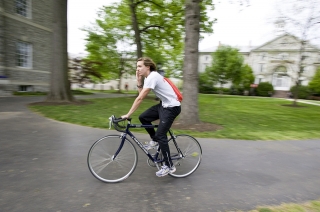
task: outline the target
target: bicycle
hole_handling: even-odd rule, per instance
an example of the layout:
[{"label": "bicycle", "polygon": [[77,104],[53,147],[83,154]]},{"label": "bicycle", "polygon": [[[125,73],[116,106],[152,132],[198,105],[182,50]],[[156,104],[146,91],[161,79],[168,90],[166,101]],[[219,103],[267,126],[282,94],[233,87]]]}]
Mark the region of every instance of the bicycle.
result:
[{"label": "bicycle", "polygon": [[[122,133],[119,135],[107,135],[94,142],[88,153],[87,161],[90,172],[99,180],[110,183],[114,183],[122,181],[129,177],[134,171],[137,165],[138,156],[136,148],[132,141],[127,138],[127,134],[137,144],[148,157],[147,164],[151,167],[157,167],[159,171],[164,162],[159,146],[156,150],[155,154],[151,154],[137,138],[132,133],[129,129],[132,128],[155,128],[159,125],[151,125],[131,124],[132,118],[125,119],[117,118],[113,115],[110,117],[109,130],[113,124],[115,129]],[[176,172],[173,173],[169,173],[170,176],[178,178],[186,177],[194,173],[201,163],[202,155],[202,149],[198,141],[192,136],[184,134],[179,135],[175,135],[171,129],[169,131],[169,142],[171,158],[173,163],[176,167]],[[126,120],[128,124],[119,124],[120,122],[125,123]]]}]

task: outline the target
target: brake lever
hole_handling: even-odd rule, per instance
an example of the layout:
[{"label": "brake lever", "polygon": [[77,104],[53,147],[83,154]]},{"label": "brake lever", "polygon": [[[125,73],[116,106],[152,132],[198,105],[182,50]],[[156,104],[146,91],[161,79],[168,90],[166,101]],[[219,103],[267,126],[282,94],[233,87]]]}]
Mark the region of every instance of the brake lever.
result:
[{"label": "brake lever", "polygon": [[109,117],[109,129],[111,129],[112,125],[113,116]]}]

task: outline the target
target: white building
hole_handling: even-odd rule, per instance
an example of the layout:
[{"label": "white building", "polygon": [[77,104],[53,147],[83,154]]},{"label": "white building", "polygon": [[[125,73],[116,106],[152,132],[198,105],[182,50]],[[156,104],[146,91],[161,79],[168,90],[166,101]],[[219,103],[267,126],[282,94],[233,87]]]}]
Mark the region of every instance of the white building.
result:
[{"label": "white building", "polygon": [[[236,47],[244,57],[244,62],[252,68],[255,76],[255,84],[259,84],[261,82],[270,82],[274,87],[275,91],[289,91],[292,86],[294,86],[298,77],[300,50],[301,43],[299,39],[289,34],[285,34],[257,47]],[[316,70],[320,65],[320,49],[308,43],[303,54],[305,58],[303,63],[304,69],[299,79],[302,85],[307,85],[314,75]],[[206,67],[211,65],[212,61],[212,54],[218,47],[214,47],[199,52],[199,66],[198,68],[200,72],[204,72]]]}]

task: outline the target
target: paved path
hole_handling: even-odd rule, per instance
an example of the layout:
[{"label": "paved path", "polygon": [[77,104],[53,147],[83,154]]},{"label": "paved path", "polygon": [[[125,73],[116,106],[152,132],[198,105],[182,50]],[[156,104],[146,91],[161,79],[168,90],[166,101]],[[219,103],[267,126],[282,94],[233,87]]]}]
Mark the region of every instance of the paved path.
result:
[{"label": "paved path", "polygon": [[[252,141],[213,139],[199,139],[203,149],[203,161],[198,170],[191,176],[181,179],[176,179],[169,176],[162,178],[155,177],[155,169],[147,166],[145,155],[139,150],[139,162],[134,174],[121,183],[113,184],[102,183],[93,177],[87,167],[86,160],[87,152],[94,141],[101,137],[114,131],[85,127],[51,120],[29,111],[25,105],[31,102],[39,101],[44,97],[6,97],[0,99],[0,212],[34,212],[39,211],[58,212],[76,212],[88,211],[93,212],[148,211],[231,211],[237,209],[246,211],[258,205],[273,204],[279,204],[283,202],[301,202],[320,198],[320,140],[292,141]],[[142,140],[148,141],[148,137],[140,133]]]},{"label": "paved path", "polygon": [[[297,102],[301,103],[314,105],[319,106],[320,106],[320,101],[312,101],[308,100],[298,99]],[[294,101],[294,99],[293,99],[287,99],[285,100]]]}]

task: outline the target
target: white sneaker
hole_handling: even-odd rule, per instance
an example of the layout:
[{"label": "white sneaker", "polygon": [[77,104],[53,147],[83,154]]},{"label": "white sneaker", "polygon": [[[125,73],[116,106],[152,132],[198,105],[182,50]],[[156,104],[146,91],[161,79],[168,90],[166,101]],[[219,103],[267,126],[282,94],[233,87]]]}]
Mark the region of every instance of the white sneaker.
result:
[{"label": "white sneaker", "polygon": [[160,170],[156,172],[156,176],[161,177],[168,175],[170,172],[170,174],[175,172],[176,170],[175,166],[170,167],[172,168],[167,167],[169,166],[163,165]]},{"label": "white sneaker", "polygon": [[168,174],[170,171],[169,167],[165,165],[163,165],[160,170],[156,172],[156,176],[161,177],[168,175]]},{"label": "white sneaker", "polygon": [[170,173],[170,174],[174,173],[176,171],[176,167],[173,165],[170,169],[169,167]]},{"label": "white sneaker", "polygon": [[146,142],[146,145],[143,146],[148,150],[153,149],[158,149],[158,145],[159,147],[158,142],[156,142],[152,140],[150,142]]}]

